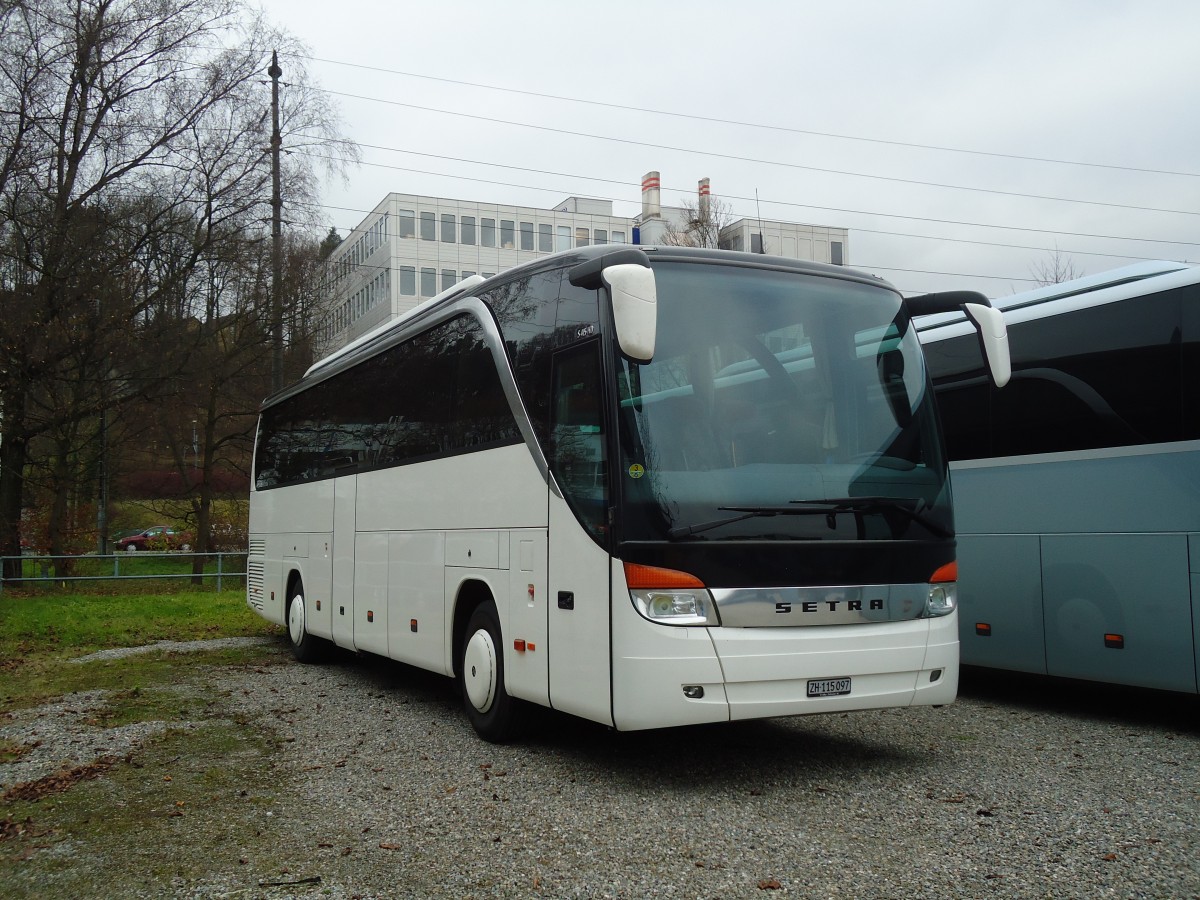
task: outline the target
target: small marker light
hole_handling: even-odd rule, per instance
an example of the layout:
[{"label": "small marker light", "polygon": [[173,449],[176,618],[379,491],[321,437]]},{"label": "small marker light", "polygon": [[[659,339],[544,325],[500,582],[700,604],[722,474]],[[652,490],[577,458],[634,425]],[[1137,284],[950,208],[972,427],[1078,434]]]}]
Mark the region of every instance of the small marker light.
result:
[{"label": "small marker light", "polygon": [[976,623],[975,626],[976,635],[984,637],[991,637],[991,625],[988,623]]},{"label": "small marker light", "polygon": [[1105,647],[1112,649],[1124,649],[1124,639],[1123,635],[1114,633],[1106,633],[1104,636]]}]

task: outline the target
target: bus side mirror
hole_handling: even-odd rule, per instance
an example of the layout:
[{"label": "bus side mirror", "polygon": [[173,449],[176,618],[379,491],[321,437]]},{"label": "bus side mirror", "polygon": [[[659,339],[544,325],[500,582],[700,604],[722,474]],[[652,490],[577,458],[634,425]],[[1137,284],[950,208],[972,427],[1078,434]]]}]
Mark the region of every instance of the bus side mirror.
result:
[{"label": "bus side mirror", "polygon": [[1005,386],[1011,378],[1011,361],[1006,326],[1001,312],[992,307],[966,302],[962,307],[968,318],[979,333],[983,354],[988,366],[992,382],[998,388]]},{"label": "bus side mirror", "polygon": [[1007,384],[1011,376],[1011,361],[1006,326],[1001,312],[992,307],[989,300],[982,294],[970,291],[951,291],[916,296],[905,298],[904,303],[911,317],[958,311],[962,310],[979,335],[981,348],[992,383],[998,388]]},{"label": "bus side mirror", "polygon": [[638,363],[648,363],[652,359],[655,347],[657,314],[656,285],[653,270],[636,264],[621,264],[603,269],[602,276],[610,291],[614,318],[619,346],[626,356]]},{"label": "bus side mirror", "polygon": [[567,275],[571,284],[591,290],[606,285],[610,292],[619,348],[626,356],[638,363],[647,363],[653,358],[656,336],[657,307],[655,278],[645,252],[636,248],[621,248],[591,259],[572,268]]}]

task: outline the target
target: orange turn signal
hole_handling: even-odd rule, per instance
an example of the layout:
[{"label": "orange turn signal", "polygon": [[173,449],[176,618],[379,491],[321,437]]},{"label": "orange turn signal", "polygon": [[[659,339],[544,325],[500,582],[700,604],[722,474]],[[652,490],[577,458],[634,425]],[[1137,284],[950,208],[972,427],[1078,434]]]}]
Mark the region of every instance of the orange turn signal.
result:
[{"label": "orange turn signal", "polygon": [[957,562],[953,561],[938,568],[929,579],[929,583],[933,584],[937,583],[954,582],[958,581]]},{"label": "orange turn signal", "polygon": [[683,571],[624,562],[625,577],[628,587],[635,590],[641,589],[702,588],[706,585],[695,576]]}]

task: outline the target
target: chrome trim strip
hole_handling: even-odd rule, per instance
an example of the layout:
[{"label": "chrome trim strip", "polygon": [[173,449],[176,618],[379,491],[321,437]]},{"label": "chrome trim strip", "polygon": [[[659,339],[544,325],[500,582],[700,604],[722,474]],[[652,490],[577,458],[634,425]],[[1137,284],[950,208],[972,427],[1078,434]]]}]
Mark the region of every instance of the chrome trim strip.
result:
[{"label": "chrome trim strip", "polygon": [[929,584],[790,587],[711,589],[723,627],[767,627],[859,624],[906,621],[920,618],[925,612],[929,589]]}]

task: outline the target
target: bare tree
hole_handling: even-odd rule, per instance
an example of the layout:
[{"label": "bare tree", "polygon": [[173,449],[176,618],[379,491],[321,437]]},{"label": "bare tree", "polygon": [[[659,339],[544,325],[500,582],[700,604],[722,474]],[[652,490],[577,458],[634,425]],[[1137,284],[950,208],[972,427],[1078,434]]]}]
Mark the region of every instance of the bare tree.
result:
[{"label": "bare tree", "polygon": [[674,246],[709,248],[718,248],[720,244],[720,231],[734,220],[726,203],[717,198],[709,197],[704,205],[690,199],[683,200],[682,208],[684,223],[681,228],[668,220],[666,232],[662,240],[665,245]]},{"label": "bare tree", "polygon": [[[269,201],[268,110],[261,82],[271,47],[291,48],[290,42],[237,0],[8,0],[0,6],[0,316],[0,556],[16,556],[30,442],[73,419],[95,414],[115,399],[107,387],[162,384],[162,369],[139,353],[122,353],[123,341],[154,325],[209,317],[226,301],[190,286],[226,244],[259,231]],[[282,120],[295,138],[285,173],[291,197],[312,199],[316,164],[354,159],[354,148],[336,137],[336,120],[323,96],[309,88],[301,66],[291,65]],[[73,381],[96,386],[65,406],[51,386]]]},{"label": "bare tree", "polygon": [[1085,274],[1082,269],[1077,269],[1074,262],[1070,257],[1062,254],[1056,246],[1054,251],[1048,253],[1047,259],[1030,266],[1030,274],[1039,286],[1045,286],[1061,283],[1079,278]]}]

